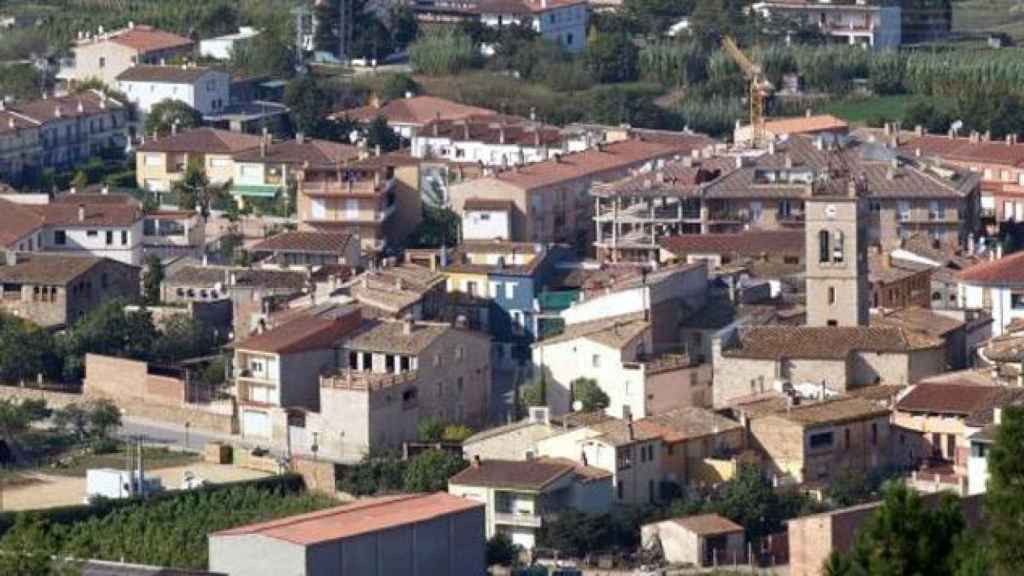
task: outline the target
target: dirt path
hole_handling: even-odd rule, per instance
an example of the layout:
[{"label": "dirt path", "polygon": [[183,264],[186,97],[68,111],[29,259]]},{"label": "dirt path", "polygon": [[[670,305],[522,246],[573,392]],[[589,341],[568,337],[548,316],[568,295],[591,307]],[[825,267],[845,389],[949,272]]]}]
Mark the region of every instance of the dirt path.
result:
[{"label": "dirt path", "polygon": [[[0,509],[5,510],[26,510],[80,504],[85,500],[86,484],[84,477],[70,477],[53,475],[37,472],[25,472],[16,480],[17,486],[4,486],[0,495]],[[263,472],[231,466],[199,462],[186,466],[166,468],[147,472],[146,476],[158,476],[166,489],[176,489],[181,485],[185,471],[190,471],[197,476],[213,483],[220,483],[261,478],[269,475]]]}]

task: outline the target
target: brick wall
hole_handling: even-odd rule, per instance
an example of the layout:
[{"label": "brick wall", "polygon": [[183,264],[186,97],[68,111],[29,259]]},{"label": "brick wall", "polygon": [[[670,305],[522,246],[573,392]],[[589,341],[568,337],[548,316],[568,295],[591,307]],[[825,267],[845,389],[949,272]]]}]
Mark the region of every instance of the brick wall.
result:
[{"label": "brick wall", "polygon": [[26,388],[2,385],[0,388],[0,398],[13,400],[32,399],[42,399],[46,401],[48,406],[52,408],[65,406],[71,403],[83,401],[83,395],[79,393],[61,392],[32,388]]},{"label": "brick wall", "polygon": [[149,374],[147,363],[120,358],[91,354],[86,354],[86,374],[84,382],[84,391],[88,394],[142,402],[169,407],[178,407],[185,403],[185,381],[170,377]]}]

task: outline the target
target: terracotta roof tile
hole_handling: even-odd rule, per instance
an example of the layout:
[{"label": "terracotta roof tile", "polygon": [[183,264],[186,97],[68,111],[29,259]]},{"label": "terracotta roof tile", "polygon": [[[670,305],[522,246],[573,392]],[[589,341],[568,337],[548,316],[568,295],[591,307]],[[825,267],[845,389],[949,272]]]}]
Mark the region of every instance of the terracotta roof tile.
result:
[{"label": "terracotta roof tile", "polygon": [[636,443],[658,439],[662,437],[665,431],[662,427],[642,420],[631,422],[615,418],[611,418],[586,426],[596,433],[596,437],[613,446],[624,446]]},{"label": "terracotta roof tile", "polygon": [[735,346],[722,351],[723,356],[769,359],[799,358],[808,359],[845,359],[854,351],[899,352],[940,347],[944,344],[942,340],[898,328],[888,327],[819,327],[797,326],[759,326],[742,328],[737,331],[738,341]]},{"label": "terracotta roof tile", "polygon": [[585,338],[615,348],[621,348],[650,328],[650,322],[644,320],[642,313],[631,313],[585,322],[566,325],[562,332],[539,341],[535,346],[543,346],[565,342],[581,338]]},{"label": "terracotta roof tile", "polygon": [[515,210],[515,206],[514,202],[510,200],[490,199],[472,197],[465,200],[463,206],[464,211],[484,210],[489,211],[494,211],[501,210],[510,212]]},{"label": "terracotta roof tile", "polygon": [[641,422],[662,428],[662,438],[667,443],[675,443],[716,434],[742,428],[742,424],[736,421],[706,409],[694,406],[677,408],[663,413],[644,418]]},{"label": "terracotta roof tile", "polygon": [[358,147],[324,140],[306,138],[301,141],[294,139],[274,143],[269,146],[265,153],[259,148],[250,149],[235,154],[234,159],[240,162],[249,162],[299,164],[308,163],[313,166],[326,167],[333,167],[346,161],[356,160],[359,155]]},{"label": "terracotta roof tile", "polygon": [[139,152],[188,152],[212,154],[231,154],[258,147],[261,140],[260,136],[206,127],[202,127],[172,135],[148,139],[137,148]]},{"label": "terracotta roof tile", "polygon": [[31,253],[17,253],[17,263],[13,266],[9,266],[0,261],[0,282],[63,285],[67,284],[101,263],[105,260],[99,257],[31,252]]},{"label": "terracotta roof tile", "polygon": [[241,341],[234,345],[235,349],[268,353],[284,354],[330,348],[358,327],[360,320],[360,313],[357,309],[344,314],[332,315],[318,315],[301,317]]},{"label": "terracotta roof tile", "polygon": [[483,460],[465,469],[449,479],[449,484],[532,491],[542,491],[551,484],[574,471],[575,463],[564,461],[552,461],[545,459],[532,459],[523,461],[505,460]]},{"label": "terracotta roof tile", "polygon": [[193,84],[209,73],[219,72],[219,70],[207,67],[187,66],[136,65],[120,73],[117,77],[117,81],[180,84]]},{"label": "terracotta roof tile", "polygon": [[385,117],[389,123],[406,124],[421,126],[437,119],[446,120],[458,120],[477,116],[498,114],[492,110],[467,105],[441,98],[425,95],[403,98],[392,100],[379,107],[367,106],[336,112],[337,117],[346,116],[353,120],[364,122],[372,121],[378,115]]},{"label": "terracotta roof tile", "polygon": [[961,281],[968,284],[993,285],[1017,285],[1024,284],[1024,251],[1006,256],[1000,259],[980,263],[961,271],[960,276]]},{"label": "terracotta roof tile", "polygon": [[774,413],[776,417],[805,426],[815,426],[825,424],[831,424],[875,418],[889,415],[891,411],[875,402],[859,397],[848,397],[800,405]]},{"label": "terracotta roof tile", "polygon": [[665,237],[659,240],[659,246],[678,256],[694,253],[737,254],[745,256],[759,256],[766,253],[803,255],[805,250],[805,236],[803,230],[785,230],[769,231],[749,231],[731,234],[691,234]]},{"label": "terracotta roof tile", "polygon": [[188,47],[194,43],[189,39],[169,32],[156,29],[149,26],[139,25],[116,33],[109,38],[110,41],[132,48],[142,54],[163,50]]},{"label": "terracotta roof tile", "polygon": [[[560,147],[563,137],[559,128],[542,124],[522,118],[512,116],[488,114],[455,120],[449,119],[431,120],[418,131],[417,135],[426,138],[446,138],[456,142],[481,142],[490,144],[521,145],[525,147],[547,146],[556,148]],[[509,157],[509,163],[517,162],[516,158]]]},{"label": "terracotta roof tile", "polygon": [[693,533],[704,536],[711,536],[739,532],[743,532],[743,527],[728,519],[714,513],[704,514],[677,518],[670,520]]},{"label": "terracotta roof tile", "polygon": [[79,94],[35,100],[9,106],[8,109],[31,119],[39,123],[45,123],[60,118],[71,118],[104,114],[113,109],[120,109],[124,106],[116,100],[94,90],[89,90]]},{"label": "terracotta roof tile", "polygon": [[284,518],[268,522],[239,527],[214,533],[210,537],[222,537],[257,534],[269,538],[301,545],[309,545],[340,540],[366,534],[437,519],[446,516],[484,507],[481,503],[440,492],[432,494],[406,494],[361,500],[352,504]]},{"label": "terracotta roof tile", "polygon": [[933,156],[960,162],[976,162],[986,164],[1000,164],[1013,167],[1024,165],[1024,143],[1008,144],[1004,141],[983,141],[973,142],[967,137],[959,137],[951,138],[946,135],[911,136],[900,148],[906,153],[916,154],[917,149],[925,156]]},{"label": "terracotta roof tile", "polygon": [[414,355],[420,353],[431,345],[436,340],[451,330],[458,330],[450,325],[441,323],[416,322],[412,323],[410,333],[406,333],[407,325],[406,321],[374,320],[366,320],[360,329],[348,339],[347,347],[352,350],[383,352]]},{"label": "terracotta roof tile", "polygon": [[326,232],[292,231],[287,231],[267,239],[253,246],[250,250],[254,252],[295,252],[343,255],[349,245],[354,239],[353,235],[344,233]]},{"label": "terracotta roof tile", "polygon": [[953,414],[966,416],[985,408],[991,400],[1001,392],[1002,388],[998,386],[977,385],[954,383],[929,383],[923,382],[916,385],[896,403],[896,410],[911,412],[924,412],[946,414]]},{"label": "terracotta roof tile", "polygon": [[927,333],[935,337],[941,337],[966,325],[965,321],[928,309],[915,306],[873,315],[871,319],[871,325],[889,326]]},{"label": "terracotta roof tile", "polygon": [[0,247],[10,247],[13,243],[38,230],[43,226],[43,218],[38,212],[16,203],[5,200],[0,200]]},{"label": "terracotta roof tile", "polygon": [[[82,227],[130,227],[143,218],[143,213],[140,207],[134,205],[113,203],[89,204],[84,203],[79,205],[69,202],[40,205],[25,205],[40,215],[47,226]],[[80,218],[79,208],[84,206],[84,218]]]}]

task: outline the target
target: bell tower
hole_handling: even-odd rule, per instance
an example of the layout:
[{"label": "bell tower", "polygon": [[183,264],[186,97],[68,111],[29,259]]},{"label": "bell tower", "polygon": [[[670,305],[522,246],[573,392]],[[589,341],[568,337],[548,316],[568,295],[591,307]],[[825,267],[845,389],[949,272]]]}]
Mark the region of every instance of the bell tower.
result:
[{"label": "bell tower", "polygon": [[809,186],[805,201],[805,234],[806,306],[808,326],[866,326],[869,322],[869,295],[867,251],[867,225],[868,215],[866,182],[862,178],[848,177],[836,180],[826,177]]}]

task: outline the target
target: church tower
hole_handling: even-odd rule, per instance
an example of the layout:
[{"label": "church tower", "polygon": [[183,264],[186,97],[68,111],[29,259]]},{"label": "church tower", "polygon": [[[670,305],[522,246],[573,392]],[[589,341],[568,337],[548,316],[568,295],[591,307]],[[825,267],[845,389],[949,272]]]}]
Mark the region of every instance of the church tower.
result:
[{"label": "church tower", "polygon": [[866,326],[869,322],[869,296],[867,248],[867,228],[868,212],[866,183],[862,179],[848,176],[837,180],[827,177],[809,187],[805,202],[805,229],[806,309],[808,326]]}]

